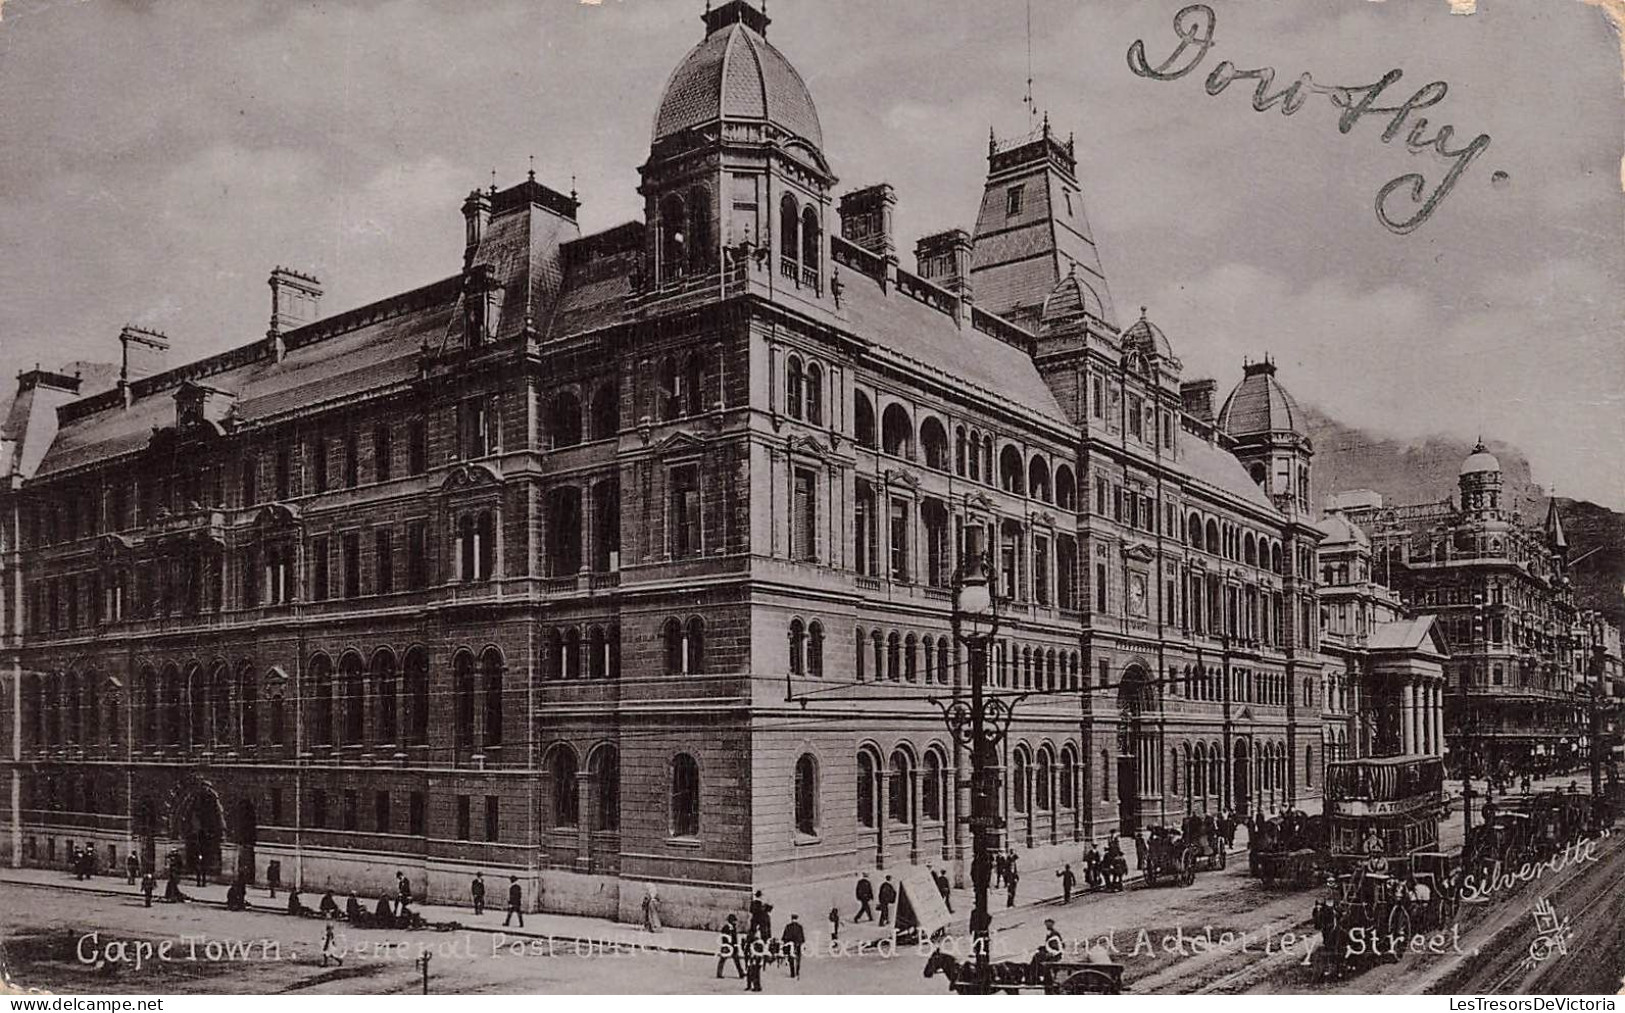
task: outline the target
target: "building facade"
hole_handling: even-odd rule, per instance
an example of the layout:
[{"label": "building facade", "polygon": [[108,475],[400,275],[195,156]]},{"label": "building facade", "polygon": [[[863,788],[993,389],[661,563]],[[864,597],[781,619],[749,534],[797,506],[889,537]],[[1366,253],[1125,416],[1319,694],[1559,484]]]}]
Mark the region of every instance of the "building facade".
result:
[{"label": "building facade", "polygon": [[1553,501],[1543,527],[1529,527],[1501,503],[1502,472],[1498,460],[1480,443],[1463,463],[1459,475],[1459,506],[1454,500],[1393,508],[1374,503],[1349,508],[1344,514],[1371,537],[1375,579],[1398,592],[1407,607],[1436,615],[1450,659],[1446,667],[1445,714],[1448,755],[1455,770],[1533,772],[1567,768],[1577,762],[1589,725],[1572,658],[1575,611],[1572,583],[1567,574],[1567,541]]},{"label": "building facade", "polygon": [[975,228],[922,239],[912,273],[898,264],[887,185],[837,193],[815,105],[754,5],[736,0],[706,12],[704,39],[681,61],[660,98],[642,184],[644,220],[581,236],[577,199],[531,178],[464,199],[465,256],[441,282],[326,318],[316,278],[278,268],[267,336],[195,363],[169,364],[163,335],[126,328],[116,386],[98,392],[55,372],[26,373],[4,432],[3,651],[7,860],[58,864],[75,843],[260,880],[279,861],[283,879],[379,891],[402,869],[432,898],[461,897],[475,868],[519,876],[533,907],[631,919],[647,886],[658,886],[671,923],[709,925],[758,887],[811,896],[860,868],[969,861],[967,759],[947,735],[940,704],[965,690],[966,670],[950,627],[953,576],[968,554],[991,559],[1003,617],[989,672],[1017,713],[1002,759],[1007,844],[1040,851],[1205,810],[1314,807],[1324,755],[1310,443],[1272,364],[1253,365],[1217,414],[1213,380],[1186,380],[1168,338],[1144,316],[1119,328],[1084,210],[1073,145],[1050,130],[989,145],[987,183]]}]

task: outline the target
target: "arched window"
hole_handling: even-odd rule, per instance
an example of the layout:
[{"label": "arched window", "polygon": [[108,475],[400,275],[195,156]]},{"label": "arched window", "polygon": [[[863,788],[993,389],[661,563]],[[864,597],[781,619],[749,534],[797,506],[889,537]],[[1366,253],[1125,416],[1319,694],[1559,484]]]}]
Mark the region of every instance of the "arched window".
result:
[{"label": "arched window", "polygon": [[372,659],[372,674],[376,716],[376,741],[388,744],[397,743],[397,685],[395,659],[393,653],[386,649],[377,652]]},{"label": "arched window", "polygon": [[943,818],[944,778],[945,765],[941,756],[934,748],[925,752],[921,781],[921,815],[923,820],[940,822]]},{"label": "arched window", "polygon": [[1200,550],[1204,548],[1202,523],[1199,515],[1193,514],[1189,517],[1187,540],[1190,546],[1195,549]]},{"label": "arched window", "polygon": [[935,681],[936,660],[934,639],[927,634],[921,638],[921,644],[924,663],[924,681],[929,684]]},{"label": "arched window", "polygon": [[1243,544],[1243,556],[1245,564],[1256,566],[1258,561],[1256,542],[1252,533],[1248,532],[1244,535]]},{"label": "arched window", "polygon": [[780,208],[780,251],[783,262],[781,270],[788,276],[793,276],[800,245],[799,227],[800,223],[799,206],[794,196],[787,193],[782,196]]},{"label": "arched window", "polygon": [[1016,812],[1024,814],[1027,810],[1027,798],[1030,781],[1028,761],[1025,749],[1018,746],[1012,753],[1010,785],[1011,799],[1011,808]]},{"label": "arched window", "polygon": [[606,745],[599,748],[590,758],[590,767],[593,775],[596,794],[595,830],[603,831],[619,830],[620,824],[619,758],[616,747]]},{"label": "arched window", "polygon": [[340,667],[342,698],[343,743],[347,745],[361,744],[365,739],[365,682],[361,657],[352,653],[341,658]]},{"label": "arched window", "polygon": [[892,631],[887,638],[887,678],[894,682],[899,681],[901,677],[901,652],[902,642],[899,632]]},{"label": "arched window", "polygon": [[574,446],[582,442],[582,416],[580,400],[574,392],[567,390],[559,392],[554,396],[549,417],[549,427],[551,432],[553,447],[560,448]]},{"label": "arched window", "polygon": [[1029,467],[1028,488],[1032,496],[1046,502],[1051,502],[1052,498],[1049,469],[1045,461],[1040,457],[1035,455],[1031,460]]},{"label": "arched window", "polygon": [[698,274],[709,274],[714,266],[712,259],[715,255],[712,248],[711,203],[707,190],[702,187],[694,187],[689,194],[689,222],[688,247],[693,271]]},{"label": "arched window", "polygon": [[819,220],[814,208],[810,205],[803,210],[801,224],[801,265],[803,272],[803,282],[816,286],[819,282],[821,233]]},{"label": "arched window", "polygon": [[816,761],[812,754],[802,754],[797,761],[795,768],[794,795],[794,818],[797,832],[806,835],[814,835],[817,831],[818,791]]},{"label": "arched window", "polygon": [[483,653],[481,666],[484,685],[485,708],[483,736],[484,745],[488,747],[500,746],[503,739],[503,662],[500,653],[494,648],[489,648]]},{"label": "arched window", "polygon": [[1212,519],[1208,519],[1206,523],[1203,547],[1210,553],[1217,555],[1221,553],[1219,530],[1217,523]]},{"label": "arched window", "polygon": [[1040,748],[1037,754],[1034,774],[1035,786],[1035,803],[1038,810],[1048,811],[1051,807],[1051,800],[1050,779],[1052,764],[1048,748]]},{"label": "arched window", "polygon": [[576,827],[579,821],[578,786],[578,767],[574,752],[563,745],[554,747],[549,768],[552,781],[553,803],[553,826],[563,828]]},{"label": "arched window", "polygon": [[918,663],[917,639],[915,634],[911,633],[906,636],[904,643],[904,676],[907,682],[917,682],[918,673],[917,669]]},{"label": "arched window", "polygon": [[697,837],[700,824],[700,777],[697,762],[690,754],[680,753],[673,757],[670,802],[670,816],[671,834],[675,837]]},{"label": "arched window", "polygon": [[815,363],[807,363],[803,387],[803,395],[805,406],[805,421],[814,425],[822,425],[823,376],[821,368]]},{"label": "arched window", "polygon": [[270,724],[271,740],[274,745],[281,746],[286,745],[286,723],[284,699],[282,693],[273,694],[270,705]]},{"label": "arched window", "polygon": [[668,675],[683,674],[684,656],[682,626],[679,620],[673,618],[667,620],[663,627],[662,636],[664,648],[665,670]]},{"label": "arched window", "polygon": [[591,408],[591,426],[590,439],[597,440],[613,438],[619,430],[619,409],[617,389],[613,382],[601,385],[594,393]]},{"label": "arched window", "polygon": [[1061,750],[1059,774],[1059,797],[1057,801],[1059,808],[1070,809],[1075,808],[1076,794],[1076,786],[1075,775],[1078,762],[1076,751],[1069,744]]},{"label": "arched window", "polygon": [[454,679],[454,741],[457,748],[462,749],[473,748],[474,740],[475,702],[474,658],[467,651],[457,653],[453,663]]},{"label": "arched window", "polygon": [[407,654],[404,666],[407,692],[411,701],[409,742],[415,745],[427,744],[429,721],[429,676],[427,654],[420,648],[414,648]]},{"label": "arched window", "polygon": [[573,626],[564,630],[564,640],[562,670],[564,679],[578,679],[582,676],[581,653],[581,635],[579,629]]},{"label": "arched window", "polygon": [[912,460],[914,456],[914,433],[907,412],[900,404],[892,403],[886,407],[882,419],[882,450],[887,454]]},{"label": "arched window", "polygon": [[686,671],[690,674],[705,673],[704,632],[704,624],[699,617],[690,618],[685,628],[685,645]]},{"label": "arched window", "polygon": [[331,745],[333,741],[332,715],[333,711],[333,689],[331,664],[326,655],[317,655],[312,661],[310,667],[312,684],[314,688],[310,726],[314,743],[320,745]]},{"label": "arched window", "polygon": [[941,637],[937,642],[937,680],[939,684],[946,685],[949,681],[949,643],[947,637]]},{"label": "arched window", "polygon": [[855,659],[854,668],[856,681],[864,681],[866,677],[866,664],[867,638],[863,629],[859,626],[855,631]]},{"label": "arched window", "polygon": [[802,621],[798,618],[791,621],[789,629],[789,670],[792,675],[805,675],[806,630]]},{"label": "arched window", "polygon": [[1073,472],[1067,465],[1059,465],[1055,471],[1054,486],[1055,503],[1059,508],[1069,510],[1075,509],[1076,499],[1076,484]]},{"label": "arched window", "polygon": [[804,375],[802,361],[799,356],[792,355],[787,360],[786,369],[785,392],[786,414],[792,418],[800,420],[803,416],[803,393]]},{"label": "arched window", "polygon": [[876,421],[872,402],[864,392],[857,390],[854,394],[854,437],[858,445],[873,449],[876,445]]},{"label": "arched window", "polygon": [[956,427],[955,434],[955,474],[962,477],[967,474],[967,457],[966,434],[963,427]]},{"label": "arched window", "polygon": [[1313,750],[1312,746],[1306,746],[1304,760],[1304,781],[1306,786],[1313,786]]},{"label": "arched window", "polygon": [[877,824],[875,804],[876,764],[874,755],[867,750],[861,750],[858,755],[858,769],[856,790],[857,810],[857,817],[859,825],[866,828],[874,828]]},{"label": "arched window", "polygon": [[810,624],[808,631],[806,666],[806,671],[809,676],[816,678],[823,677],[823,648],[824,632],[821,623],[815,621]]},{"label": "arched window", "polygon": [[947,434],[942,424],[936,417],[928,417],[921,426],[921,444],[924,455],[924,462],[927,467],[941,471],[947,471],[949,467]]},{"label": "arched window", "polygon": [[968,453],[969,457],[968,464],[969,479],[980,482],[982,474],[981,459],[982,461],[981,444],[982,438],[977,430],[972,430],[969,437]]},{"label": "arched window", "polygon": [[888,789],[888,818],[895,823],[906,824],[911,823],[911,764],[909,755],[903,749],[897,749],[892,754],[890,764],[890,775]]},{"label": "arched window", "polygon": [[687,225],[684,203],[680,195],[668,195],[661,206],[661,281],[667,281],[681,277],[686,273],[688,258],[686,229]]},{"label": "arched window", "polygon": [[[183,685],[178,685],[179,692],[183,694],[183,703],[188,705],[177,707],[178,716],[182,718],[181,735],[178,742],[190,749],[203,741],[205,716],[208,709],[208,684],[199,666],[193,664],[187,671]],[[61,717],[58,713],[57,741],[62,741]],[[58,707],[62,704],[60,686],[58,692]]]},{"label": "arched window", "polygon": [[999,475],[999,485],[1004,491],[1019,495],[1025,492],[1024,470],[1020,454],[1015,447],[1007,445],[1000,454]]}]

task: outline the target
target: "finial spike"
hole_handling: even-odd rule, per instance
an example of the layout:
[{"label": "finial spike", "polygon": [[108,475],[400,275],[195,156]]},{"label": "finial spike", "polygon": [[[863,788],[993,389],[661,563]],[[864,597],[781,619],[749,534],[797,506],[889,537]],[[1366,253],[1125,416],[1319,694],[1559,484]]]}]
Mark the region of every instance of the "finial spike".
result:
[{"label": "finial spike", "polygon": [[529,167],[527,175],[530,182],[535,182],[536,177],[534,165],[535,165],[535,158],[533,154],[528,156]]}]

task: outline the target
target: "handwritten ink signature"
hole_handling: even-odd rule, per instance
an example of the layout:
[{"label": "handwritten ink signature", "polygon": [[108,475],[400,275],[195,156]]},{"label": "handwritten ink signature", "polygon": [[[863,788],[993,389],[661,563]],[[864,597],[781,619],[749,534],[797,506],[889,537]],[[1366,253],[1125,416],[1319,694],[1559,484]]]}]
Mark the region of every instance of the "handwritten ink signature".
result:
[{"label": "handwritten ink signature", "polygon": [[[1243,71],[1228,59],[1215,65],[1205,80],[1205,92],[1216,97],[1235,81],[1257,81],[1251,107],[1263,113],[1278,105],[1283,116],[1295,115],[1315,95],[1324,95],[1341,111],[1337,129],[1346,136],[1365,117],[1391,117],[1379,138],[1387,145],[1411,125],[1403,143],[1412,156],[1429,150],[1454,163],[1432,192],[1424,197],[1428,182],[1422,173],[1406,173],[1385,184],[1376,195],[1375,210],[1380,223],[1396,234],[1409,234],[1428,221],[1468,168],[1489,146],[1492,138],[1482,133],[1462,148],[1449,147],[1455,132],[1453,125],[1443,124],[1428,138],[1429,120],[1415,114],[1443,102],[1450,85],[1438,80],[1425,85],[1398,106],[1377,106],[1380,95],[1404,76],[1401,69],[1390,70],[1373,84],[1352,87],[1319,84],[1307,71],[1286,87],[1272,92],[1277,72],[1268,67]],[[1178,80],[1195,70],[1215,44],[1216,15],[1211,7],[1199,3],[1186,6],[1175,15],[1174,26],[1180,44],[1168,58],[1153,67],[1147,60],[1143,39],[1134,41],[1127,53],[1129,68],[1138,76],[1161,82]],[[1392,198],[1404,192],[1416,209],[1403,219],[1390,212]]]}]

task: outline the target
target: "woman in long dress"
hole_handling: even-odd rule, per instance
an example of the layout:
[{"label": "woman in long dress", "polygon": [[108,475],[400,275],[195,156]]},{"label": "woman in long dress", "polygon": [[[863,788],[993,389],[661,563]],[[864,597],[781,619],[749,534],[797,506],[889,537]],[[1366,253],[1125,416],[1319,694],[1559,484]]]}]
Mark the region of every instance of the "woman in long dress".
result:
[{"label": "woman in long dress", "polygon": [[644,928],[651,933],[658,933],[661,928],[658,899],[653,885],[648,885],[642,906]]}]

